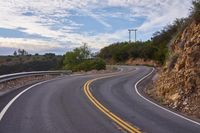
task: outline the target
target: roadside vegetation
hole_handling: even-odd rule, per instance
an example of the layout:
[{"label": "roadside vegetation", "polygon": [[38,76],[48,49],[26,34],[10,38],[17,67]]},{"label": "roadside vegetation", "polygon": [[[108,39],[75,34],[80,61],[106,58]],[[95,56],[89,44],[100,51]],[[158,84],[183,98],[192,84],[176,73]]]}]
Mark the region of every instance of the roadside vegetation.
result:
[{"label": "roadside vegetation", "polygon": [[68,52],[64,55],[63,66],[64,69],[68,69],[74,71],[89,71],[95,69],[97,70],[106,69],[106,64],[102,59],[93,57],[87,45],[85,43],[84,45],[78,48],[76,48],[72,51]]}]

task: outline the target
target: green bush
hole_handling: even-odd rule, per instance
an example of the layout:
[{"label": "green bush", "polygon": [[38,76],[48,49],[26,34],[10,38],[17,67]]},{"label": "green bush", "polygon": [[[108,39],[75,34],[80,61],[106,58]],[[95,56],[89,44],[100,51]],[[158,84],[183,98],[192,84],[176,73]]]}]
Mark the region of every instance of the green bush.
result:
[{"label": "green bush", "polygon": [[69,69],[73,71],[86,71],[95,70],[99,70],[106,69],[106,63],[101,59],[87,59],[85,60],[84,60],[77,64],[69,64],[66,66],[64,67],[67,69]]},{"label": "green bush", "polygon": [[94,67],[97,71],[98,70],[106,69],[106,64],[104,60],[100,59],[95,59],[94,62]]},{"label": "green bush", "polygon": [[79,48],[77,48],[70,52],[68,52],[64,55],[63,62],[64,68],[67,69],[74,71],[88,71],[96,69],[97,70],[105,69],[106,68],[106,64],[103,60],[98,58],[91,59],[88,57],[91,57],[91,54],[87,46],[85,45]]}]

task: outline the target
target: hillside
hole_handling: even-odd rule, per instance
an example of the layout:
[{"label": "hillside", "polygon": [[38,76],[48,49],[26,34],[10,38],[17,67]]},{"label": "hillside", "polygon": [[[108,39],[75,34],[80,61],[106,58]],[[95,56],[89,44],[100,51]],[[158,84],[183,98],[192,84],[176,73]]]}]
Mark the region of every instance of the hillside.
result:
[{"label": "hillside", "polygon": [[156,94],[163,103],[168,105],[178,110],[188,114],[196,116],[200,119],[200,23],[198,22],[192,22],[175,41],[171,46],[172,56],[168,62],[167,61],[167,65],[161,73],[156,84]]},{"label": "hillside", "polygon": [[133,65],[142,64],[154,66],[161,66],[165,64],[166,60],[167,58],[168,60],[169,51],[168,47],[172,40],[179,34],[181,30],[185,28],[186,25],[188,20],[186,19],[176,19],[172,24],[168,25],[161,30],[154,33],[151,39],[147,41],[143,41],[131,42],[132,43],[126,42],[118,42],[110,45],[101,49],[99,54],[97,55],[100,57],[104,59],[109,64],[129,64]]},{"label": "hillside", "polygon": [[54,54],[48,53],[44,55],[27,55],[9,56],[0,56],[0,75],[12,73],[28,71],[37,71],[54,70],[60,68],[62,64],[62,56],[57,56]]}]

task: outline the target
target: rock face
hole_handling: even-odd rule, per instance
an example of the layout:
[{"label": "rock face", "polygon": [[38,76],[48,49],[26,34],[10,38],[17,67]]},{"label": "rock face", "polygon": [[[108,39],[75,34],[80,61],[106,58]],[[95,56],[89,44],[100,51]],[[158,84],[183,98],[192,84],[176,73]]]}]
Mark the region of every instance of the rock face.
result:
[{"label": "rock face", "polygon": [[184,30],[182,34],[180,34],[171,46],[171,55],[172,55],[167,64],[167,65],[160,74],[158,79],[155,85],[156,91],[156,95],[163,103],[168,105],[175,109],[192,116],[196,116],[196,117],[200,118],[200,23],[197,23],[193,22]]}]

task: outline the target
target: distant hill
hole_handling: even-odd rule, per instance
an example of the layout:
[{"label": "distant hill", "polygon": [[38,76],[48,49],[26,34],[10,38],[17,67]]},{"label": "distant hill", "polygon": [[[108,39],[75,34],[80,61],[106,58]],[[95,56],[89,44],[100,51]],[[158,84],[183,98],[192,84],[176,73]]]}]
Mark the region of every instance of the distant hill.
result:
[{"label": "distant hill", "polygon": [[0,75],[5,74],[20,72],[29,71],[43,71],[59,69],[62,67],[62,56],[55,56],[57,55],[50,53],[48,53],[44,55],[31,55],[7,56],[0,56]]}]

